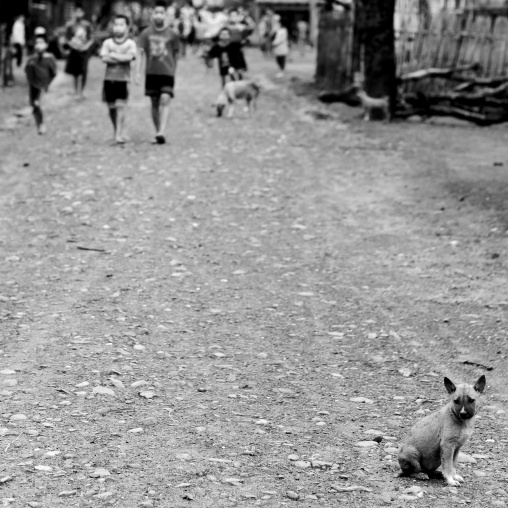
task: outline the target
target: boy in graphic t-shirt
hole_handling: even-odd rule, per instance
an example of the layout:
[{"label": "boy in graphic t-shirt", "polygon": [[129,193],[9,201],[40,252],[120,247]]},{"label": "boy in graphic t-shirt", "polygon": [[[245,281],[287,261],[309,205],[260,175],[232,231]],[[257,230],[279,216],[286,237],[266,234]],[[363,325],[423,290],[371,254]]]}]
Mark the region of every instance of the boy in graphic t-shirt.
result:
[{"label": "boy in graphic t-shirt", "polygon": [[130,81],[131,67],[131,62],[136,58],[137,50],[135,42],[129,38],[129,30],[130,22],[128,17],[124,15],[116,15],[113,24],[113,37],[105,40],[100,51],[100,55],[103,62],[106,63],[106,70],[103,88],[103,100],[107,104],[109,111],[109,115],[113,125],[115,141],[119,144],[125,143],[124,133],[125,117],[125,107],[129,96],[128,83]]},{"label": "boy in graphic t-shirt", "polygon": [[158,0],[152,12],[152,23],[140,34],[138,42],[140,54],[137,77],[136,81],[139,82],[142,68],[144,63],[146,76],[145,85],[145,95],[151,98],[152,117],[156,132],[154,143],[163,145],[166,141],[165,134],[169,113],[170,100],[174,95],[174,85],[179,45],[179,35],[171,29],[168,18],[166,1]]}]

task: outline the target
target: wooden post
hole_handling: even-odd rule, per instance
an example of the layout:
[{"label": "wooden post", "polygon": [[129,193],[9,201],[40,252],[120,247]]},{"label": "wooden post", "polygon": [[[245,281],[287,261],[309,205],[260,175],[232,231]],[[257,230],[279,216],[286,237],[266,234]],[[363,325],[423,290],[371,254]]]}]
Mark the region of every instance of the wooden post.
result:
[{"label": "wooden post", "polygon": [[309,39],[313,47],[315,47],[317,42],[318,27],[319,19],[319,14],[318,9],[317,0],[309,0]]}]

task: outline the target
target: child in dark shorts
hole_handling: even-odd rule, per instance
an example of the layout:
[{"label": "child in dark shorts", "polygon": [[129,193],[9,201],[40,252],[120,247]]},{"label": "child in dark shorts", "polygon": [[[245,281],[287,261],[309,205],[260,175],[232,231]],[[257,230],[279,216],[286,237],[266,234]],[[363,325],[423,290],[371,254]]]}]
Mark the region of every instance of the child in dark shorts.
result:
[{"label": "child in dark shorts", "polygon": [[114,130],[114,138],[117,144],[121,144],[125,143],[124,131],[125,119],[125,108],[128,98],[128,84],[130,80],[131,70],[131,62],[136,58],[137,50],[136,44],[133,40],[129,38],[129,30],[130,22],[128,17],[124,15],[116,15],[113,24],[113,37],[105,40],[101,49],[100,54],[103,62],[107,64],[103,88],[103,100],[107,105],[109,110],[109,114]]},{"label": "child in dark shorts", "polygon": [[231,41],[231,32],[227,27],[223,27],[220,31],[217,37],[217,41],[210,49],[208,55],[209,60],[217,58],[222,87],[224,86],[228,77],[233,80],[243,79],[243,74],[247,69],[247,65],[243,53],[241,42],[235,41]]},{"label": "child in dark shorts", "polygon": [[136,80],[139,84],[141,71],[144,63],[146,76],[145,85],[145,95],[150,97],[152,117],[156,132],[154,144],[164,144],[166,140],[165,133],[169,115],[170,100],[174,97],[175,74],[179,49],[179,36],[170,26],[169,14],[164,0],[157,0],[153,9],[151,23],[140,35],[138,42],[140,53]]},{"label": "child in dark shorts", "polygon": [[46,133],[46,127],[43,114],[41,107],[43,98],[50,84],[56,76],[57,70],[57,66],[55,58],[51,54],[47,52],[48,44],[45,35],[35,35],[34,53],[29,59],[26,65],[25,70],[29,87],[29,96],[30,104],[33,109],[33,113],[39,134],[42,135]]}]

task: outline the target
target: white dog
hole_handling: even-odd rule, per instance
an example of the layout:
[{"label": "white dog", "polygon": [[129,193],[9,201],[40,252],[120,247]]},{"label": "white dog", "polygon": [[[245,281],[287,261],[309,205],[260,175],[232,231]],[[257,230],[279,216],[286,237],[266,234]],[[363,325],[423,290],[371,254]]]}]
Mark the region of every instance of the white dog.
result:
[{"label": "white dog", "polygon": [[251,110],[252,108],[256,109],[256,102],[260,92],[259,86],[254,82],[250,80],[240,80],[238,81],[231,81],[227,83],[221,91],[214,106],[216,109],[218,118],[222,116],[225,108],[229,106],[227,117],[230,118],[233,116],[235,101],[238,99],[243,99],[246,101],[249,114],[251,114]]}]

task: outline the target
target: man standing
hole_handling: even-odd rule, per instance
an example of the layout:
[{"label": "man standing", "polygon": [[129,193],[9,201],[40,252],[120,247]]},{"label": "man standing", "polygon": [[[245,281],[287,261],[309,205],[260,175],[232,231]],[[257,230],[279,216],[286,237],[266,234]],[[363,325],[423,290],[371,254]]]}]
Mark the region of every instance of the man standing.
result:
[{"label": "man standing", "polygon": [[166,2],[162,0],[157,0],[152,12],[151,23],[139,36],[138,44],[140,52],[136,81],[139,85],[143,65],[145,69],[145,95],[150,97],[152,117],[156,132],[154,144],[162,144],[166,143],[165,133],[169,115],[170,102],[174,95],[175,74],[179,47],[179,35],[170,27],[172,21],[168,19]]},{"label": "man standing", "polygon": [[15,20],[12,28],[11,39],[11,44],[15,50],[15,57],[18,68],[22,66],[23,56],[24,49],[26,45],[26,34],[25,19],[23,15],[19,15]]},{"label": "man standing", "polygon": [[65,72],[73,76],[76,94],[81,98],[84,98],[84,89],[86,85],[87,79],[90,50],[93,44],[92,33],[92,26],[84,17],[85,13],[81,5],[77,4],[75,8],[73,20],[68,23],[65,28],[67,43],[70,49],[66,66]]}]

